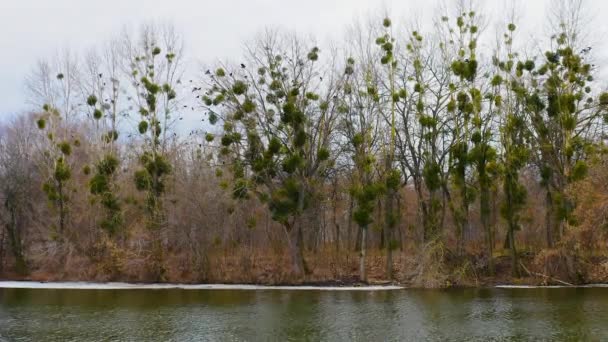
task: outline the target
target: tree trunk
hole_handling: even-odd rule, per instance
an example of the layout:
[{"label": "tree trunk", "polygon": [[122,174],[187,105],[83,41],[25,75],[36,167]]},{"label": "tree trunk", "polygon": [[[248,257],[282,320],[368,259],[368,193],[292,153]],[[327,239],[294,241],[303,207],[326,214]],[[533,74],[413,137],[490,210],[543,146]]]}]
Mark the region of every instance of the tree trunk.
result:
[{"label": "tree trunk", "polygon": [[462,206],[461,209],[463,212],[458,215],[462,215],[462,217],[455,219],[457,244],[456,249],[456,254],[459,256],[463,256],[465,253],[465,244],[467,233],[470,229],[470,225],[468,215],[468,207]]},{"label": "tree trunk", "polygon": [[357,252],[361,250],[362,246],[361,244],[362,238],[361,239],[362,233],[363,228],[359,228],[357,232],[356,240],[355,245],[355,252]]},{"label": "tree trunk", "polygon": [[4,230],[0,230],[0,276],[3,272],[4,268],[4,248],[5,242],[4,244],[5,236],[5,232]]},{"label": "tree trunk", "polygon": [[296,228],[289,224],[285,224],[284,227],[286,231],[288,238],[288,244],[290,256],[292,264],[292,270],[294,274],[297,278],[303,278],[305,271],[305,267],[303,255],[302,250],[302,235],[301,230],[299,225],[296,225]]},{"label": "tree trunk", "polygon": [[465,227],[464,219],[457,219],[455,223],[456,223],[456,231],[457,245],[457,249],[456,253],[459,257],[464,255],[464,230],[465,232],[464,225]]},{"label": "tree trunk", "polygon": [[554,226],[554,219],[555,219],[553,203],[551,193],[548,189],[547,191],[545,200],[546,210],[546,215],[545,219],[547,248],[553,248],[554,246],[553,232]]},{"label": "tree trunk", "polygon": [[340,228],[339,224],[336,223],[338,222],[334,222],[336,234],[336,239],[335,244],[336,252],[339,252],[340,250]]},{"label": "tree trunk", "polygon": [[486,252],[488,259],[488,270],[490,275],[494,275],[493,249],[493,245],[494,239],[492,227],[490,223],[490,197],[489,190],[486,185],[481,189],[480,200],[480,219],[485,233],[486,247]]},{"label": "tree trunk", "polygon": [[65,224],[65,207],[64,202],[63,185],[60,181],[58,186],[59,198],[58,202],[59,208],[59,233],[61,237],[64,232]]},{"label": "tree trunk", "polygon": [[332,218],[335,231],[335,246],[336,252],[339,252],[340,248],[340,226],[338,223],[338,194],[337,196],[338,188],[338,184],[337,177],[334,183],[332,198],[332,212]]},{"label": "tree trunk", "polygon": [[425,235],[424,242],[435,240],[441,231],[442,227],[440,212],[438,195],[436,191],[430,191],[427,199],[419,199],[421,205],[423,217],[423,223]]},{"label": "tree trunk", "polygon": [[[351,247],[350,242],[351,244],[352,234],[352,226],[354,201],[352,195],[350,195],[349,198],[348,220],[347,223],[347,234],[346,251],[350,250]],[[356,246],[355,249],[356,251]]]},{"label": "tree trunk", "polygon": [[304,199],[306,192],[306,188],[303,182],[302,182],[299,189],[297,213],[295,220],[295,229],[288,225],[286,227],[290,234],[288,234],[289,238],[289,246],[292,262],[293,270],[298,279],[308,272],[303,255],[303,232],[302,228],[303,222],[301,214],[304,210]]},{"label": "tree trunk", "polygon": [[359,254],[359,265],[360,281],[367,284],[366,264],[365,260],[366,256],[366,247],[367,231],[367,227],[361,227],[360,231],[361,233],[361,246]]},{"label": "tree trunk", "polygon": [[386,223],[387,223],[385,220],[384,224],[381,224],[382,220],[382,215],[383,211],[382,202],[381,200],[378,200],[377,205],[377,209],[376,214],[377,212],[376,224],[379,225],[380,229],[381,229],[380,234],[380,238],[379,249],[381,250],[385,248],[386,243],[385,239],[386,233],[386,228],[387,230]]},{"label": "tree trunk", "polygon": [[7,202],[11,200],[7,200],[6,206],[9,212],[9,221],[6,225],[10,247],[11,247],[11,251],[15,260],[15,269],[18,274],[23,274],[27,273],[26,263],[23,254],[19,226],[17,215],[17,208],[12,204]]},{"label": "tree trunk", "polygon": [[[391,243],[387,243],[387,249],[386,270],[386,276],[387,280],[392,280],[393,278],[393,247]],[[387,234],[390,235],[390,234],[391,233]]]},{"label": "tree trunk", "polygon": [[513,277],[519,278],[520,276],[519,269],[519,265],[516,247],[515,240],[514,231],[515,233],[515,227],[513,224],[509,224],[509,229],[508,236],[509,246],[511,251],[512,259],[512,273]]},{"label": "tree trunk", "polygon": [[340,252],[340,226],[338,223],[337,212],[336,203],[334,203],[333,218],[333,223],[335,230],[335,244],[336,252]]},{"label": "tree trunk", "polygon": [[389,281],[393,279],[393,258],[392,254],[393,244],[393,230],[396,220],[394,216],[394,192],[390,189],[387,197],[387,201],[385,205],[385,215],[386,213],[384,229],[385,233],[385,245],[387,258],[386,261],[386,277]]},{"label": "tree trunk", "polygon": [[[399,248],[402,253],[404,248],[403,244],[404,244],[402,228],[403,227],[400,223],[398,226],[399,240]],[[401,211],[401,198],[400,195],[397,199],[397,206]]]}]

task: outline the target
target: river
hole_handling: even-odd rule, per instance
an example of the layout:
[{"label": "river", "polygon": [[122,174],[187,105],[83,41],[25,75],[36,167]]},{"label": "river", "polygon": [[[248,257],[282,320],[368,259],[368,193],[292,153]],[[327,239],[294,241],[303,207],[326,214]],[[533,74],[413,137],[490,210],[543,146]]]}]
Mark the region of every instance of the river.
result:
[{"label": "river", "polygon": [[476,289],[422,290],[409,289],[370,291],[269,290],[207,289],[80,289],[0,288],[0,341],[489,341],[526,341],[530,340],[565,341],[608,341],[608,288],[538,288],[512,289],[498,288]]}]

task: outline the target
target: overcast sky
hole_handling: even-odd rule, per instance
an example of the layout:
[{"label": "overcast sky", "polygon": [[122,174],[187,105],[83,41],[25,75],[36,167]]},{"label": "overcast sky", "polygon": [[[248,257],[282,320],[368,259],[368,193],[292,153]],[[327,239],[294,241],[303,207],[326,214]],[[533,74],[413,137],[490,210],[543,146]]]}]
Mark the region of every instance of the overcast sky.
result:
[{"label": "overcast sky", "polygon": [[[314,35],[321,42],[339,36],[347,25],[353,22],[356,18],[388,10],[395,24],[408,18],[415,17],[423,20],[432,16],[438,4],[437,0],[280,0],[39,0],[1,0],[0,23],[0,120],[11,114],[26,110],[23,80],[38,58],[51,56],[60,49],[67,47],[78,52],[104,41],[121,30],[126,25],[136,25],[149,20],[164,20],[172,22],[185,37],[186,53],[190,58],[190,64],[196,66],[197,61],[208,62],[228,56],[239,56],[243,43],[267,26],[284,28]],[[550,0],[521,1],[520,26],[524,26],[529,32],[540,29],[544,21],[545,7]],[[499,20],[506,0],[481,1],[494,18]],[[599,17],[594,26],[595,39],[602,40],[608,32],[608,21]],[[590,0],[588,4],[594,14],[608,13],[608,0]],[[600,46],[599,57],[608,56],[605,46]]]}]

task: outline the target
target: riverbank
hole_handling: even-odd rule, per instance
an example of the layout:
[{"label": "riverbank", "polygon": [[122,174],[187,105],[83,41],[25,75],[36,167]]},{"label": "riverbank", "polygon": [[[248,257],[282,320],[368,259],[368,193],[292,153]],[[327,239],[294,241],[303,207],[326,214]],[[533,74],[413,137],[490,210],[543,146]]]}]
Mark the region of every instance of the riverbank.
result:
[{"label": "riverbank", "polygon": [[[408,287],[397,285],[367,285],[363,284],[339,286],[307,285],[278,285],[272,286],[264,285],[242,284],[188,284],[154,283],[150,284],[142,283],[134,283],[112,282],[105,283],[91,282],[47,282],[25,281],[4,281],[0,280],[0,289],[46,289],[69,290],[166,290],[170,289],[191,290],[233,290],[253,291],[270,290],[293,291],[390,291],[408,289]],[[608,288],[608,284],[597,284],[575,285],[571,286],[565,285],[526,285],[500,284],[490,287],[504,289],[575,288]]]},{"label": "riverbank", "polygon": [[516,286],[574,286],[608,283],[608,257],[592,257],[570,256],[561,251],[543,251],[536,254],[522,253],[520,257],[520,277],[512,277],[510,257],[506,255],[498,255],[494,258],[495,272],[493,276],[487,276],[487,263],[479,253],[457,258],[447,252],[439,259],[434,251],[394,252],[393,280],[386,278],[386,260],[384,250],[370,250],[366,261],[368,276],[367,283],[359,280],[358,257],[355,252],[321,250],[314,253],[306,253],[306,262],[311,272],[297,278],[290,270],[289,258],[281,253],[263,253],[257,250],[247,254],[210,253],[203,261],[196,263],[180,254],[168,254],[163,264],[162,278],[156,278],[148,272],[146,260],[134,256],[126,260],[118,259],[92,260],[76,256],[68,256],[64,263],[57,263],[52,260],[36,259],[30,260],[28,273],[20,275],[6,268],[0,279],[7,281],[21,281],[41,283],[146,284],[146,286],[208,286],[212,284],[231,287],[248,286],[253,287],[265,287],[354,288],[395,286],[401,288],[430,288]]},{"label": "riverbank", "polygon": [[89,290],[117,290],[140,289],[158,290],[167,289],[200,290],[296,290],[319,291],[384,291],[405,289],[401,286],[391,285],[372,285],[350,286],[310,286],[306,285],[298,286],[273,286],[242,284],[180,284],[158,283],[153,284],[113,282],[107,283],[79,282],[44,282],[22,281],[0,281],[0,288],[42,289],[66,289]]}]

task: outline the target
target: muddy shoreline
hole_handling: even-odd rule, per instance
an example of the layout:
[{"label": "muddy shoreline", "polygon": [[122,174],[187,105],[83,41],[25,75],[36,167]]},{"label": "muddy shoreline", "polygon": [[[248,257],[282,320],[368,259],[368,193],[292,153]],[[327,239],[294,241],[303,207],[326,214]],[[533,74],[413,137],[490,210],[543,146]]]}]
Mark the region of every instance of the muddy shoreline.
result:
[{"label": "muddy shoreline", "polygon": [[[296,284],[263,284],[245,283],[241,284],[221,283],[153,283],[131,282],[100,282],[78,281],[43,281],[21,280],[9,280],[1,279],[0,288],[37,289],[64,289],[87,290],[116,290],[139,289],[153,289],[157,290],[168,289],[199,290],[326,290],[379,291],[413,289],[425,289],[405,284],[381,282],[371,283],[363,283],[357,282],[349,283],[336,281],[318,282],[304,282]],[[506,283],[494,284],[487,283],[476,286],[446,286],[441,289],[482,289],[486,288],[515,289],[556,288],[608,288],[608,284],[602,283],[568,285],[554,284],[510,284]]]}]

